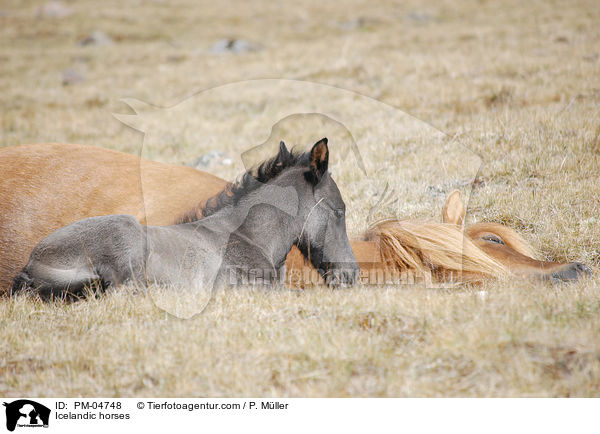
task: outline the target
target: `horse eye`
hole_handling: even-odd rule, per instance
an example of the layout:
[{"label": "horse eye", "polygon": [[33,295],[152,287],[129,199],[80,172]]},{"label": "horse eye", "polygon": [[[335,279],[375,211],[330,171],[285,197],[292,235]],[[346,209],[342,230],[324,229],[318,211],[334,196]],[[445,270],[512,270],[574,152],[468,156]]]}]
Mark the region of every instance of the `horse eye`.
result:
[{"label": "horse eye", "polygon": [[487,234],[480,238],[483,240],[503,245],[505,244],[502,239],[501,240],[498,236],[490,234]]},{"label": "horse eye", "polygon": [[345,213],[343,209],[335,209],[334,212],[335,216],[340,219],[344,217]]}]

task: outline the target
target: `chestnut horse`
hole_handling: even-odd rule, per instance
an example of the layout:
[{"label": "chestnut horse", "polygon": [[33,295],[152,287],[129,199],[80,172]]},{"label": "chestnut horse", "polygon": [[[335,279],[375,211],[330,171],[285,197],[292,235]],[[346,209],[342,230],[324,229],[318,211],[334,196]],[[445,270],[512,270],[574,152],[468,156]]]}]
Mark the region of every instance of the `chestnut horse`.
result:
[{"label": "chestnut horse", "polygon": [[[120,152],[92,146],[64,144],[39,144],[0,148],[0,291],[7,291],[16,275],[25,265],[34,246],[54,230],[87,217],[112,214],[131,214],[145,225],[168,225],[194,214],[200,217],[205,202],[225,189],[228,182],[209,174],[187,167],[158,163]],[[386,220],[375,225],[359,240],[350,241],[366,283],[401,279],[408,271],[417,276],[430,276],[434,282],[465,282],[505,276],[534,277],[555,280],[574,280],[590,271],[584,264],[537,261],[529,244],[511,228],[491,223],[475,224],[463,230],[464,208],[457,191],[449,196],[443,211],[443,223],[422,223],[400,220]],[[314,282],[315,275],[298,250],[294,248],[288,256],[287,267],[290,284],[303,286]]]}]

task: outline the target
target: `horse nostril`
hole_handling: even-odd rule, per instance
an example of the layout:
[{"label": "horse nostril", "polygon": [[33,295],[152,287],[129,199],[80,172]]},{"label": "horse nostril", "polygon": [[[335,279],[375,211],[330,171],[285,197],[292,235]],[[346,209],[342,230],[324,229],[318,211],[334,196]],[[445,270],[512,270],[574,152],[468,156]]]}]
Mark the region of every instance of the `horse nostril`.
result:
[{"label": "horse nostril", "polygon": [[329,286],[334,287],[347,287],[353,285],[356,279],[356,274],[354,271],[338,270],[332,270],[327,277],[326,281]]},{"label": "horse nostril", "polygon": [[563,281],[574,281],[585,275],[586,276],[592,276],[592,270],[584,264],[579,262],[574,262],[562,268],[561,270],[554,273],[551,276],[553,280],[558,282]]},{"label": "horse nostril", "polygon": [[584,264],[579,262],[576,262],[573,264],[578,273],[585,274],[591,277],[592,273],[591,269]]},{"label": "horse nostril", "polygon": [[344,280],[346,284],[353,285],[357,279],[358,277],[358,272],[354,270],[351,270],[344,273]]}]

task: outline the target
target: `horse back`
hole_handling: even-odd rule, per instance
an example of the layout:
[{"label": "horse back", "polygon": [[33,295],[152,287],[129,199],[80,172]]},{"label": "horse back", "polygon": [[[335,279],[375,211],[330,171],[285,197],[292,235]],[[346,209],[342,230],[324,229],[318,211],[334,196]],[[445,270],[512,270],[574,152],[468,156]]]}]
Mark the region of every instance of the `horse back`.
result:
[{"label": "horse back", "polygon": [[[0,148],[0,256],[0,292],[9,288],[13,278],[26,263],[30,252],[37,243],[56,229],[86,217],[114,214],[131,214],[141,223],[157,225],[171,224],[176,218],[196,205],[200,198],[205,198],[217,193],[225,186],[225,181],[208,174],[186,167],[162,164],[120,152],[92,146],[52,143]],[[150,192],[144,199],[143,190]]]}]

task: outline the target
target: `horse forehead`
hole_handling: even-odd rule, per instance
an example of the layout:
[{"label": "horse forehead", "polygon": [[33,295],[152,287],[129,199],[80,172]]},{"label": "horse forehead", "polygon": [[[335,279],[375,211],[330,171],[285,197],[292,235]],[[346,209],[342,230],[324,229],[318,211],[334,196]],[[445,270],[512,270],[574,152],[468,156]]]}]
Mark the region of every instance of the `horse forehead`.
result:
[{"label": "horse forehead", "polygon": [[329,205],[338,208],[343,208],[345,205],[337,185],[331,176],[329,172],[326,172],[318,184],[314,186],[306,180],[304,174],[308,168],[301,166],[296,166],[289,169],[274,181],[275,185],[287,186],[291,184],[296,188],[298,192],[312,190],[317,201],[322,200],[326,200]]},{"label": "horse forehead", "polygon": [[[505,244],[500,244],[482,239],[480,236],[474,239],[475,244],[481,248],[484,252],[493,257],[506,263],[511,265],[518,264],[525,265],[539,262],[534,259],[524,255]],[[480,235],[482,236],[489,235],[498,236],[492,232],[482,231]]]},{"label": "horse forehead", "polygon": [[337,185],[331,177],[327,174],[315,188],[315,192],[318,199],[323,198],[327,200],[329,204],[337,208],[344,207],[343,199]]}]

